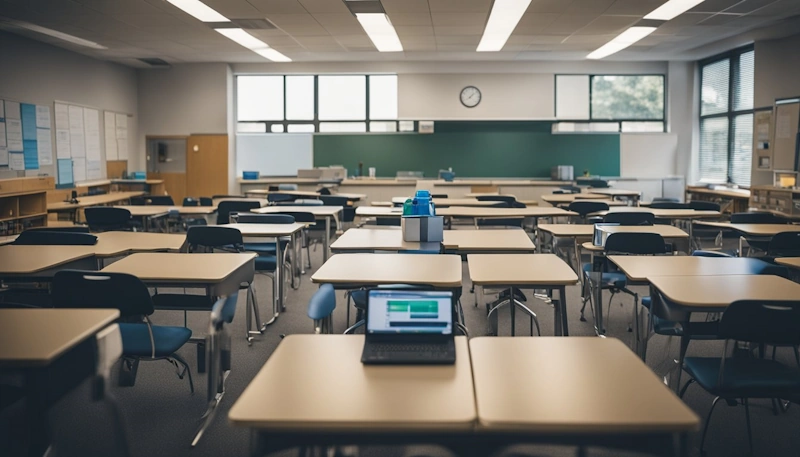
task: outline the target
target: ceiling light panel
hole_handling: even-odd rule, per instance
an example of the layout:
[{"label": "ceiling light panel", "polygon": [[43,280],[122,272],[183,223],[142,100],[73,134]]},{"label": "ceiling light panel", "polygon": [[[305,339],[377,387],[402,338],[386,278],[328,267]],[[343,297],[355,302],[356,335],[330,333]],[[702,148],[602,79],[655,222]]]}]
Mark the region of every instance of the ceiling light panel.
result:
[{"label": "ceiling light panel", "polygon": [[385,13],[356,13],[356,17],[359,22],[379,52],[402,52],[403,48],[395,29],[388,17]]},{"label": "ceiling light panel", "polygon": [[704,1],[705,0],[669,0],[658,8],[645,16],[644,19],[659,20],[668,21],[691,9]]},{"label": "ceiling light panel", "polygon": [[270,60],[278,62],[290,62],[291,59],[274,49],[264,42],[255,37],[244,30],[239,28],[217,28],[216,31],[244,47],[249,49]]},{"label": "ceiling light panel", "polygon": [[588,55],[586,59],[601,59],[618,52],[630,46],[654,32],[657,27],[647,27],[635,26],[628,29],[603,46]]},{"label": "ceiling light panel", "polygon": [[230,20],[199,0],[167,0],[168,2],[190,15],[203,22],[227,22]]},{"label": "ceiling light panel", "polygon": [[531,0],[495,0],[481,40],[477,48],[477,52],[495,52],[501,50],[521,19],[531,2]]},{"label": "ceiling light panel", "polygon": [[17,30],[22,29],[31,31],[49,36],[74,44],[90,48],[103,50],[108,48],[92,41],[87,40],[61,32],[34,24],[23,21],[16,20],[8,18],[0,17],[0,29],[11,30]]}]

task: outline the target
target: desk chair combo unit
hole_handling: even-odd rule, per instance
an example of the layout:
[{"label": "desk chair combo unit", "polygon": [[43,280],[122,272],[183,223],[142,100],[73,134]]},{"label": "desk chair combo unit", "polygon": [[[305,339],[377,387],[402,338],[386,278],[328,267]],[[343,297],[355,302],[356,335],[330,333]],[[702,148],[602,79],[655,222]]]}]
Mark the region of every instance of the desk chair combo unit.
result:
[{"label": "desk chair combo unit", "polygon": [[85,208],[84,213],[89,229],[93,232],[115,231],[119,230],[136,231],[140,226],[134,222],[130,211],[126,209],[120,208],[101,206]]}]

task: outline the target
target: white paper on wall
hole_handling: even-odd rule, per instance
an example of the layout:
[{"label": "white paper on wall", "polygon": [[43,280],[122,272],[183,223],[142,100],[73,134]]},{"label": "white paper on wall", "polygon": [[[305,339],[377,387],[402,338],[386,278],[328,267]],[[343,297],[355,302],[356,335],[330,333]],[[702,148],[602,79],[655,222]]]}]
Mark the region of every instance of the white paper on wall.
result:
[{"label": "white paper on wall", "polygon": [[73,181],[78,182],[87,181],[86,170],[86,158],[73,158]]},{"label": "white paper on wall", "polygon": [[51,129],[51,122],[50,107],[46,106],[36,105],[36,128]]},{"label": "white paper on wall", "polygon": [[[85,158],[86,154],[84,124],[83,108],[70,105],[69,107],[69,126],[70,148],[71,156],[74,158]],[[79,181],[77,177],[77,173],[75,173],[75,180]]]},{"label": "white paper on wall", "polygon": [[127,139],[118,139],[117,141],[118,155],[119,160],[127,160],[128,158],[128,148]]},{"label": "white paper on wall", "polygon": [[40,165],[52,165],[53,161],[52,138],[50,129],[37,128],[37,137],[38,159]]},{"label": "white paper on wall", "polygon": [[116,122],[117,136],[116,134],[117,139],[127,139],[128,132],[127,131],[127,116],[124,114],[116,114]]},{"label": "white paper on wall", "polygon": [[9,153],[9,168],[12,170],[16,170],[18,171],[25,170],[25,166],[24,155],[23,153]]},{"label": "white paper on wall", "polygon": [[55,125],[57,129],[69,129],[69,113],[68,106],[63,104],[55,104]]},{"label": "white paper on wall", "polygon": [[105,111],[104,114],[104,136],[106,156],[106,160],[118,160],[118,154],[116,132],[115,114],[113,112]]},{"label": "white paper on wall", "polygon": [[56,129],[56,143],[57,159],[71,159],[70,144],[70,137],[68,129]]},{"label": "white paper on wall", "polygon": [[23,152],[23,147],[22,124],[20,119],[6,118],[6,139],[9,152]]},{"label": "white paper on wall", "polygon": [[101,156],[100,128],[99,126],[99,111],[93,109],[85,108],[84,113],[85,131],[86,155],[87,161],[101,161]]},{"label": "white paper on wall", "polygon": [[21,119],[20,103],[6,100],[5,103],[5,119]]}]

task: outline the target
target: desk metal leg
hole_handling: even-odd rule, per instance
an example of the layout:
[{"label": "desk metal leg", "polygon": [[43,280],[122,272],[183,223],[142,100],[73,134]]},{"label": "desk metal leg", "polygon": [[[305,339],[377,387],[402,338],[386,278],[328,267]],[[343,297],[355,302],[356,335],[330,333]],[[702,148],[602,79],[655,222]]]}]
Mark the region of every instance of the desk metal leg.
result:
[{"label": "desk metal leg", "polygon": [[278,294],[273,302],[273,316],[275,320],[278,316],[283,307],[284,285],[285,263],[283,258],[284,256],[283,250],[281,244],[281,238],[276,238],[276,260],[275,281],[276,283],[273,292]]},{"label": "desk metal leg", "polygon": [[330,220],[331,216],[325,216],[325,227],[324,246],[323,259],[323,263],[327,261],[329,257],[330,239]]},{"label": "desk metal leg", "polygon": [[558,310],[558,315],[560,315],[561,322],[559,327],[559,322],[556,322],[556,331],[555,335],[560,336],[569,336],[568,323],[567,307],[566,296],[566,286],[562,286],[558,288],[559,296],[559,301],[558,305],[554,309]]}]

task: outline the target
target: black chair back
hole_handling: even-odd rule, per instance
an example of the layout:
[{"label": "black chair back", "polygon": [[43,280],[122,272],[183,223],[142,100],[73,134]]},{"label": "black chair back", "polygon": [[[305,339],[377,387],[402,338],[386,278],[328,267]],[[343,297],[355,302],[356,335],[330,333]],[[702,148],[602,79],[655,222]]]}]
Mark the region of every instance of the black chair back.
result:
[{"label": "black chair back", "polygon": [[516,202],[516,198],[512,196],[508,195],[485,195],[483,196],[478,196],[475,198],[479,201],[502,202],[507,204],[510,208]]},{"label": "black chair back", "polygon": [[600,179],[592,179],[587,181],[583,181],[580,183],[587,185],[592,188],[609,188],[610,186],[608,182],[608,181]]},{"label": "black chair back", "polygon": [[783,224],[788,223],[788,221],[772,213],[766,212],[742,212],[732,214],[730,220],[731,223],[767,224]]},{"label": "black chair back", "polygon": [[524,218],[493,218],[489,219],[477,219],[477,226],[482,227],[522,227],[523,225]]},{"label": "black chair back", "polygon": [[143,206],[147,204],[146,198],[143,196],[134,196],[129,199],[132,206]]},{"label": "black chair back", "polygon": [[337,196],[336,195],[326,196],[321,195],[319,198],[323,203],[324,205],[333,206],[340,206],[344,207],[348,205],[349,200],[345,197]]},{"label": "black chair back", "polygon": [[182,202],[182,206],[187,207],[195,207],[199,206],[199,202],[198,200],[191,197],[185,197]]},{"label": "black chair back", "polygon": [[401,226],[401,220],[400,218],[390,217],[376,217],[376,225],[381,226]]},{"label": "black chair back", "polygon": [[57,308],[106,308],[119,309],[122,318],[128,317],[153,314],[154,309],[149,291],[145,284],[135,276],[122,273],[108,273],[93,271],[71,270],[61,270],[54,275],[52,283],[52,298],[53,306]]},{"label": "black chair back", "polygon": [[625,226],[650,226],[655,224],[655,217],[653,213],[645,212],[609,212],[604,216],[603,221],[605,223],[614,223]]},{"label": "black chair back", "polygon": [[305,223],[316,223],[316,218],[313,213],[303,212],[282,212],[280,213],[271,213],[271,215],[285,215],[290,216],[294,218],[294,222]]},{"label": "black chair back", "polygon": [[230,217],[238,223],[248,224],[246,223],[259,224],[291,224],[295,222],[294,217],[284,214],[265,214],[243,213],[231,213]]},{"label": "black chair back", "polygon": [[200,206],[213,206],[213,199],[209,197],[201,197],[199,198]]},{"label": "black chair back", "polygon": [[610,209],[607,203],[598,201],[574,201],[569,204],[568,209],[570,211],[578,213],[580,217],[585,218],[589,214],[601,211],[606,211]]},{"label": "black chair back", "polygon": [[693,210],[716,211],[720,211],[720,204],[712,202],[704,201],[692,201],[688,203],[688,207]]},{"label": "black chair back", "polygon": [[322,187],[318,189],[318,193],[321,195],[325,195],[326,196],[331,195],[331,192],[329,188],[327,187]]},{"label": "black chair back", "polygon": [[289,202],[294,201],[297,197],[293,195],[283,194],[268,194],[267,197],[268,202],[272,203],[285,202]]},{"label": "black chair back", "polygon": [[[246,198],[246,196],[244,195],[225,195],[217,194],[219,195],[214,195],[210,198],[215,199],[237,199]],[[270,190],[274,190],[273,189],[270,189]],[[275,190],[277,190],[278,189],[274,189]]]},{"label": "black chair back", "polygon": [[618,253],[640,255],[651,255],[664,254],[668,253],[667,245],[661,235],[654,233],[612,233],[607,238],[605,244],[605,251],[608,253]]},{"label": "black chair back", "polygon": [[236,252],[243,251],[243,240],[241,232],[235,228],[216,226],[191,226],[187,232],[187,242],[190,252],[208,252],[216,249],[226,251],[232,251]]},{"label": "black chair back", "polygon": [[581,193],[581,188],[577,186],[573,186],[569,185],[570,186],[561,186],[558,190],[553,192],[553,194],[568,194]]},{"label": "black chair back", "polygon": [[800,301],[759,301],[741,300],[730,304],[725,310],[719,323],[718,333],[721,338],[760,344],[783,346],[795,346],[800,345]]},{"label": "black chair back", "polygon": [[431,198],[438,199],[444,199],[449,198],[448,195],[449,194],[433,194],[432,193]]},{"label": "black chair back", "polygon": [[90,230],[96,232],[118,230],[129,230],[131,227],[132,216],[129,210],[122,208],[98,206],[85,208],[84,213]]},{"label": "black chair back", "polygon": [[22,232],[13,243],[16,245],[95,245],[97,242],[97,237],[89,233],[51,231],[47,230],[39,229],[37,230],[27,230]]},{"label": "black chair back", "polygon": [[243,200],[227,200],[219,203],[217,210],[217,224],[225,224],[229,223],[229,216],[231,212],[242,213],[246,213],[253,209],[258,208],[262,205],[257,201]]},{"label": "black chair back", "polygon": [[650,204],[650,208],[655,209],[691,209],[689,204],[676,202],[668,202],[664,201],[660,202],[655,202],[655,201]]},{"label": "black chair back", "polygon": [[800,232],[782,232],[773,236],[768,245],[767,251],[767,255],[772,256],[793,257],[800,256]]},{"label": "black chair back", "polygon": [[84,225],[75,225],[71,226],[49,226],[38,228],[30,228],[26,230],[44,230],[52,232],[71,233],[90,233],[89,227]]},{"label": "black chair back", "polygon": [[174,201],[172,197],[167,195],[162,195],[160,196],[147,196],[146,199],[150,205],[165,206],[174,206]]},{"label": "black chair back", "polygon": [[669,202],[676,203],[680,202],[678,198],[666,197],[656,197],[652,199],[652,203],[665,202]]}]

